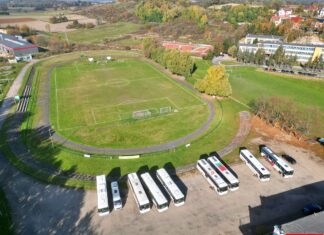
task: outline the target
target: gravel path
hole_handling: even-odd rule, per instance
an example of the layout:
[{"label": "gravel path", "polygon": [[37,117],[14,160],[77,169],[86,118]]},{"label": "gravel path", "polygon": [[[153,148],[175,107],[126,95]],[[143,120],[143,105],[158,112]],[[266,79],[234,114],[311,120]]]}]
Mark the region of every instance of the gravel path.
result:
[{"label": "gravel path", "polygon": [[[192,140],[200,136],[207,131],[210,127],[215,116],[215,110],[213,106],[213,102],[204,98],[204,102],[207,104],[209,111],[209,115],[207,121],[201,125],[198,129],[191,133],[185,136],[175,140],[162,144],[139,148],[129,148],[125,149],[111,148],[100,148],[86,145],[74,142],[64,137],[59,135],[53,130],[52,135],[53,140],[59,144],[71,149],[91,154],[118,155],[132,155],[163,151],[173,149],[178,146],[188,144]],[[47,81],[43,83],[40,88],[39,97],[39,101],[38,105],[40,105],[43,111],[41,117],[37,126],[46,126],[50,127],[49,109],[50,101],[50,83],[51,73],[54,67],[48,72]],[[179,83],[183,86],[198,94],[191,84],[187,82],[176,79],[174,80]]]}]

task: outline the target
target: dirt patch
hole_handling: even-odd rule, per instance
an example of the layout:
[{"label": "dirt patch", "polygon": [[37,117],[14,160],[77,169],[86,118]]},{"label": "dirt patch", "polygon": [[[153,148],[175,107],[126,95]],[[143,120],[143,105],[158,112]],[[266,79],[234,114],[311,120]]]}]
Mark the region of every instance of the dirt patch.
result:
[{"label": "dirt patch", "polygon": [[324,159],[324,147],[319,144],[315,142],[310,144],[308,139],[297,139],[296,137],[289,135],[278,128],[273,127],[268,125],[259,118],[254,116],[252,119],[252,131],[254,132],[254,136],[250,139],[251,144],[261,144],[261,142],[265,143],[273,141],[277,143],[274,145],[284,145],[286,152],[289,152],[289,149],[294,147],[301,148],[308,152],[309,151],[320,158]]},{"label": "dirt patch", "polygon": [[31,18],[7,18],[5,19],[0,19],[0,24],[4,24],[19,23],[28,22],[35,21],[35,19]]}]

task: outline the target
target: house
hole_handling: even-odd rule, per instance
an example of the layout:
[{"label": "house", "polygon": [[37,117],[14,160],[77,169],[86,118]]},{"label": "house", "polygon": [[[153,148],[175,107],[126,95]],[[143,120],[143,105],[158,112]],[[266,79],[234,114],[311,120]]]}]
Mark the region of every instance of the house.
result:
[{"label": "house", "polygon": [[288,8],[281,8],[278,12],[278,16],[283,17],[290,17],[291,14],[292,16],[292,9]]},{"label": "house", "polygon": [[10,59],[11,62],[26,61],[28,61],[32,59],[32,55],[38,53],[38,47],[35,45],[30,43],[26,40],[24,39],[20,36],[14,36],[2,33],[0,33],[0,57],[4,57]]},{"label": "house", "polygon": [[320,8],[316,5],[311,5],[307,6],[305,10],[308,12],[317,12],[319,9]]},{"label": "house", "polygon": [[300,25],[300,24],[304,19],[298,16],[294,16],[290,18],[290,20],[293,24],[293,28],[295,29],[299,29]]},{"label": "house", "polygon": [[276,26],[280,25],[282,22],[282,18],[279,16],[275,15],[271,17],[271,23],[272,21],[275,25]]}]

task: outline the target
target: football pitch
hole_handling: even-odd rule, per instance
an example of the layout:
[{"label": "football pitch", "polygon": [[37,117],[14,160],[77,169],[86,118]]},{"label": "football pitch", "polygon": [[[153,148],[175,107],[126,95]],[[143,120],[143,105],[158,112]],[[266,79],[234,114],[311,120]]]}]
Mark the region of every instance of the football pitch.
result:
[{"label": "football pitch", "polygon": [[89,62],[85,59],[81,59],[56,67],[51,74],[51,124],[57,133],[69,139],[82,144],[100,147],[124,148],[141,147],[160,144],[185,136],[196,130],[207,120],[209,112],[207,105],[195,94],[177,83],[153,66],[146,62],[136,58],[119,58],[113,61]]}]

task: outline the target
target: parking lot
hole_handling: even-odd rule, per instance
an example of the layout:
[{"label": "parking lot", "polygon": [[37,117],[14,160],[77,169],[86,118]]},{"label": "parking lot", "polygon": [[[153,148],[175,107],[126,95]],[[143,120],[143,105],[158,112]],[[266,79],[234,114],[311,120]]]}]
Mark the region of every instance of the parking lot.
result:
[{"label": "parking lot", "polygon": [[[270,182],[261,182],[255,177],[247,166],[243,164],[232,166],[233,170],[238,174],[240,182],[239,190],[220,196],[210,188],[206,180],[197,171],[181,176],[180,179],[187,188],[186,204],[181,207],[176,207],[171,203],[169,208],[166,212],[158,213],[155,208],[145,214],[140,214],[131,193],[127,195],[125,206],[121,211],[114,211],[106,217],[99,217],[95,212],[90,224],[100,233],[107,234],[223,234],[253,234],[262,233],[277,223],[284,223],[302,216],[301,210],[304,205],[311,202],[324,203],[324,161],[319,159],[302,149],[280,144],[283,149],[276,148],[275,142],[269,145],[274,151],[290,150],[285,152],[297,159],[297,164],[293,166],[295,173],[293,178],[284,179],[266,162],[262,158],[262,162],[272,173]],[[80,218],[84,217],[87,212],[96,210],[96,191],[88,191],[85,196],[83,208],[81,209]]]}]

